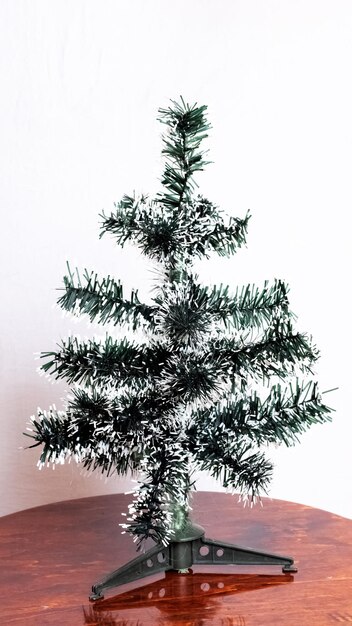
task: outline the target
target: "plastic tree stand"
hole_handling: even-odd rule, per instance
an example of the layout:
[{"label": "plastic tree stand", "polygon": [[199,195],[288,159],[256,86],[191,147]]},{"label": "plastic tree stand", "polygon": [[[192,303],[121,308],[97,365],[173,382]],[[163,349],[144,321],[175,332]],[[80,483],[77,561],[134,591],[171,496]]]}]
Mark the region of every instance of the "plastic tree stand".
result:
[{"label": "plastic tree stand", "polygon": [[89,600],[94,601],[105,598],[102,591],[161,572],[173,570],[185,574],[193,564],[212,565],[222,565],[226,564],[239,565],[281,565],[283,573],[296,573],[297,569],[292,558],[258,551],[206,538],[204,529],[187,519],[182,531],[175,532],[169,545],[165,546],[158,544],[149,550],[118,569],[112,572],[94,585]]}]

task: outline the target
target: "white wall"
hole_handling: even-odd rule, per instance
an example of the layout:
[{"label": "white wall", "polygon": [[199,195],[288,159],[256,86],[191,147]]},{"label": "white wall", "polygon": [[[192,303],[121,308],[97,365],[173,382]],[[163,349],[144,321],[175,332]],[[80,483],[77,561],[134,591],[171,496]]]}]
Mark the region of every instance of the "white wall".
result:
[{"label": "white wall", "polygon": [[[336,409],[333,424],[313,428],[296,448],[273,451],[276,469],[270,496],[301,502],[352,517],[350,442],[352,431],[348,407],[351,369],[349,220],[351,204],[352,90],[351,86],[352,32],[352,3],[348,0],[137,0],[2,0],[0,5],[1,245],[1,472],[1,514],[57,500],[125,490],[124,482],[82,476],[78,467],[69,466],[40,472],[36,469],[37,451],[19,450],[26,442],[22,435],[29,415],[55,401],[58,407],[66,385],[51,385],[37,374],[33,353],[54,348],[56,342],[71,329],[90,334],[85,325],[77,327],[54,307],[67,259],[81,267],[112,273],[146,292],[150,276],[142,260],[131,249],[122,254],[108,237],[98,241],[98,213],[103,209],[109,211],[125,191],[156,191],[160,172],[160,126],[156,121],[157,109],[182,94],[191,103],[207,104],[213,128],[209,142],[213,163],[199,179],[201,190],[230,213],[242,216],[248,208],[252,211],[248,248],[231,261],[215,260],[203,266],[203,276],[210,282],[227,281],[231,284],[281,277],[290,281],[292,307],[299,315],[300,329],[312,332],[322,354],[318,370],[322,388],[340,387],[329,400]],[[201,488],[213,485],[203,478]]]}]

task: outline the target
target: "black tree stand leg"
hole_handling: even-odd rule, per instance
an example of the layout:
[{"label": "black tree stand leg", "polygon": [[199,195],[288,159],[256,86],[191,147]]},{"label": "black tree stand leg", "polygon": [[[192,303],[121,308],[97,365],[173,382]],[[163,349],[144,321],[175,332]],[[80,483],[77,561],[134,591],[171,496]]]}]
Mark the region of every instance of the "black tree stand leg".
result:
[{"label": "black tree stand leg", "polygon": [[92,593],[89,598],[92,602],[104,598],[102,591],[161,572],[172,570],[181,572],[185,572],[194,564],[216,565],[223,564],[250,565],[281,565],[283,573],[293,573],[297,572],[292,558],[264,552],[260,552],[223,542],[205,538],[203,528],[192,523],[188,520],[182,532],[176,533],[172,542],[166,547],[161,544],[158,544],[142,555],[136,558],[108,575],[92,587]]}]

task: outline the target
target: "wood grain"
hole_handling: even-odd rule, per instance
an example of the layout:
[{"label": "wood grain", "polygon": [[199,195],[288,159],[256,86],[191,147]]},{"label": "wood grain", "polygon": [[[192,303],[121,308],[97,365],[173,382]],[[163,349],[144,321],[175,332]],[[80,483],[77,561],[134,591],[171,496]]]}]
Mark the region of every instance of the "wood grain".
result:
[{"label": "wood grain", "polygon": [[194,566],[192,573],[185,575],[174,573],[156,576],[109,591],[105,600],[92,604],[87,600],[91,585],[105,574],[136,556],[134,544],[127,535],[121,535],[118,524],[122,521],[121,513],[126,511],[129,497],[122,495],[86,498],[47,505],[0,518],[0,624],[22,626],[148,626],[168,625],[199,626],[329,626],[352,623],[352,521],[338,516],[302,505],[265,499],[263,508],[244,509],[233,496],[224,494],[199,492],[194,495],[192,519],[206,528],[207,538],[219,539],[255,549],[293,556],[300,571],[294,575],[283,575],[278,567],[208,566]]}]

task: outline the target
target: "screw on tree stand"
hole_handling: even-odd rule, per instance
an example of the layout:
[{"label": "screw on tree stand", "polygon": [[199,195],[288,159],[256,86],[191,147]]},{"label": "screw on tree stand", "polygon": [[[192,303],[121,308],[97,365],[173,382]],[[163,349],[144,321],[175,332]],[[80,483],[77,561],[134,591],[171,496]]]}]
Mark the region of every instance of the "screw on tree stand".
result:
[{"label": "screw on tree stand", "polygon": [[103,591],[152,575],[173,570],[184,574],[194,565],[272,565],[281,566],[283,573],[293,573],[297,572],[292,558],[257,551],[223,542],[205,538],[204,529],[200,526],[192,523],[187,516],[183,530],[175,533],[167,547],[159,544],[108,575],[92,587],[91,601],[104,599]]},{"label": "screw on tree stand", "polygon": [[[193,269],[194,260],[207,259],[213,254],[229,257],[245,244],[249,217],[229,217],[211,201],[196,193],[194,176],[207,165],[200,147],[207,134],[206,106],[190,106],[182,99],[159,111],[164,128],[162,191],[151,199],[144,195],[124,196],[111,215],[102,214],[102,233],[113,234],[119,247],[132,242],[157,267],[149,304],[142,302],[134,289],[126,296],[121,281],[109,276],[101,279],[93,272],[68,271],[58,305],[73,315],[88,316],[91,322],[107,325],[105,337],[83,340],[73,336],[61,341],[57,350],[43,353],[42,372],[57,379],[65,379],[71,386],[63,411],[38,409],[26,434],[42,447],[39,466],[73,459],[89,470],[100,470],[107,475],[137,475],[138,481],[124,527],[139,543],[153,538],[156,548],[95,585],[93,597],[100,597],[103,589],[157,571],[188,568],[192,563],[270,563],[282,566],[284,571],[294,571],[292,559],[253,551],[205,539],[203,531],[186,520],[195,471],[205,471],[229,489],[252,501],[267,490],[273,468],[263,451],[264,444],[295,445],[302,433],[314,424],[329,421],[331,410],[324,402],[312,374],[318,353],[310,337],[295,328],[296,317],[289,308],[288,287],[280,278],[261,286],[205,286]],[[138,332],[136,341],[113,333],[116,326]]]}]

